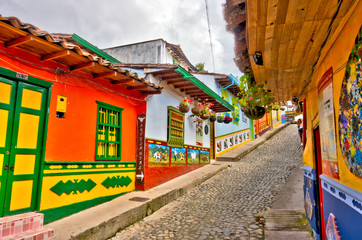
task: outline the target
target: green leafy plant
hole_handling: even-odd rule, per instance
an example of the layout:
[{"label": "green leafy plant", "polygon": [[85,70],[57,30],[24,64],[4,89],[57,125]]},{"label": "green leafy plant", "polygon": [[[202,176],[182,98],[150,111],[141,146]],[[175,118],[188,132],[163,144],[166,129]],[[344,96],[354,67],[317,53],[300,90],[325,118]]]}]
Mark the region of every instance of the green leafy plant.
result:
[{"label": "green leafy plant", "polygon": [[270,95],[271,90],[265,90],[264,88],[264,84],[257,84],[254,79],[250,75],[246,74],[240,78],[240,86],[239,84],[240,91],[237,95],[239,99],[239,103],[242,110],[258,106],[259,107],[265,107],[271,104],[275,100]]},{"label": "green leafy plant", "polygon": [[276,110],[280,109],[280,106],[276,104],[272,106],[273,111],[274,110]]}]

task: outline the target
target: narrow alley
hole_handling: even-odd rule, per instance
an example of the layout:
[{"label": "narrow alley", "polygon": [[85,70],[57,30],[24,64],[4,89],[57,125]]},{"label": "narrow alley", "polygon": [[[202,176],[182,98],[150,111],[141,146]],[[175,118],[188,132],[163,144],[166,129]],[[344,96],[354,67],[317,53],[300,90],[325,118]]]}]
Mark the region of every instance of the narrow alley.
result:
[{"label": "narrow alley", "polygon": [[257,214],[266,210],[269,206],[282,185],[286,182],[293,169],[300,165],[302,156],[302,151],[297,133],[296,125],[290,125],[274,137],[243,158],[240,162],[232,163],[230,167],[161,209],[150,216],[118,233],[112,240],[125,239],[261,239],[263,235],[263,230],[256,220]]}]

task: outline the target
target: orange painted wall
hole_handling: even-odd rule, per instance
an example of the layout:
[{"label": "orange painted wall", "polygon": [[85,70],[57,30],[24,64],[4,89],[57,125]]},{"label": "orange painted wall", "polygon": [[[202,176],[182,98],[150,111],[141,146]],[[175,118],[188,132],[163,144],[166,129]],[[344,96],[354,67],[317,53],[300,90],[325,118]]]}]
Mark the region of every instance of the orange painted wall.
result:
[{"label": "orange painted wall", "polygon": [[[128,98],[125,95],[140,99],[139,93],[128,91],[123,87],[119,86],[113,86],[106,80],[93,80],[90,75],[77,72],[73,72],[78,76],[64,74],[62,76],[54,71],[58,68],[69,71],[68,67],[54,62],[41,62],[37,56],[34,56],[15,49],[5,49],[1,43],[0,48],[0,66],[21,73],[54,83],[51,93],[48,128],[45,158],[46,161],[94,161],[95,157],[96,139],[97,107],[96,100],[123,108],[122,119],[122,132],[121,161],[135,161],[136,133],[136,115],[146,111],[146,102]],[[67,97],[67,111],[64,119],[56,118],[56,107],[57,95],[61,95]],[[13,56],[21,56],[22,61]],[[3,50],[11,54],[3,54]]]}]

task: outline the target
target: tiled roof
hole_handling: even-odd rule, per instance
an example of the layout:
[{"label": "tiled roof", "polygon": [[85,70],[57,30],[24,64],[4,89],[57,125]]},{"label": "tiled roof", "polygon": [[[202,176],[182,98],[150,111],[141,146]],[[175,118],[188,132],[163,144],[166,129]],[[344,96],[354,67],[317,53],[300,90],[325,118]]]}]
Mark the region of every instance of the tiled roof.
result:
[{"label": "tiled roof", "polygon": [[[0,42],[2,42],[6,45],[11,43],[13,47],[17,47],[40,57],[41,59],[52,54],[56,56],[55,53],[67,50],[70,50],[65,55],[52,58],[50,59],[69,66],[72,69],[71,63],[86,64],[90,63],[85,72],[95,75],[114,71],[134,80],[128,87],[132,86],[147,85],[149,89],[142,89],[141,93],[149,93],[153,91],[159,91],[163,88],[148,81],[134,73],[119,66],[117,66],[109,61],[95,54],[89,52],[77,45],[61,37],[40,29],[31,24],[21,22],[17,17],[5,17],[0,14]],[[35,41],[37,45],[31,43]],[[20,42],[22,44],[16,44]],[[93,65],[98,64],[99,66]]]}]

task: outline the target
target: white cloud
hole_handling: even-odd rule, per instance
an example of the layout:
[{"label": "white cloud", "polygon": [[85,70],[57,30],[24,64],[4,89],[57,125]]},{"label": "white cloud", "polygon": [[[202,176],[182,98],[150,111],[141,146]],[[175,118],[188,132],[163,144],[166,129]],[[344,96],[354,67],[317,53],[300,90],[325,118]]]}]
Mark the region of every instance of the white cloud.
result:
[{"label": "white cloud", "polygon": [[[50,0],[0,0],[2,8],[0,13],[4,16],[15,16],[24,22],[30,23],[49,32],[76,33],[98,47],[103,48],[160,38],[174,44],[180,44],[188,59],[194,64],[205,61],[205,69],[213,71],[212,62],[204,0],[102,0],[64,0],[60,1]],[[233,35],[226,31],[226,23],[223,17],[222,8],[223,0],[208,0],[209,13],[216,70],[220,73],[241,75],[234,62],[234,44]]]}]

